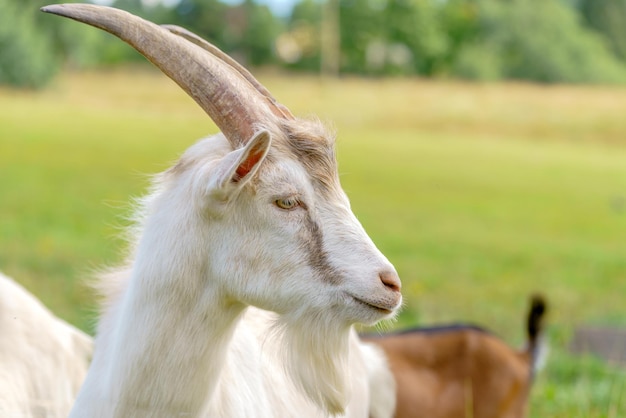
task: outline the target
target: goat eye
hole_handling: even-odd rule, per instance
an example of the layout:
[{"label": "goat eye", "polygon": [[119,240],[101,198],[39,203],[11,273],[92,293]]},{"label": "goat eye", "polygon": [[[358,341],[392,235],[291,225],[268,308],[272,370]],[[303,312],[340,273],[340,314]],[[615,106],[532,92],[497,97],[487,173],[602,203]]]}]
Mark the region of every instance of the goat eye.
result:
[{"label": "goat eye", "polygon": [[299,206],[300,206],[300,204],[299,200],[294,197],[288,197],[290,198],[286,198],[278,199],[274,201],[275,205],[282,209],[286,210],[290,210],[294,209]]}]

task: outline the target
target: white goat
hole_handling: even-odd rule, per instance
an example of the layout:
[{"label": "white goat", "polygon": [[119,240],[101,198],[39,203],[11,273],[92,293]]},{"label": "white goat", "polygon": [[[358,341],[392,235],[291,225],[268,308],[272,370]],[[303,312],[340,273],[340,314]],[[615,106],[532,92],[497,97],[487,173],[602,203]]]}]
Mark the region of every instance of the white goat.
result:
[{"label": "white goat", "polygon": [[371,324],[393,315],[401,303],[400,281],[391,263],[379,252],[352,213],[348,200],[339,183],[333,140],[320,123],[296,119],[245,71],[208,43],[179,28],[163,28],[122,11],[96,5],[72,4],[45,7],[43,11],[69,17],[108,31],[132,45],[189,93],[213,119],[222,132],[189,148],[174,167],[157,177],[152,193],[142,202],[127,264],[100,281],[107,300],[97,331],[95,357],[70,417],[312,417],[344,414],[366,418],[369,409],[367,373],[352,324]]},{"label": "white goat", "polygon": [[92,343],[90,337],[51,314],[37,299],[22,287],[0,272],[0,418],[58,418],[67,417],[76,395],[86,375],[92,351]]}]

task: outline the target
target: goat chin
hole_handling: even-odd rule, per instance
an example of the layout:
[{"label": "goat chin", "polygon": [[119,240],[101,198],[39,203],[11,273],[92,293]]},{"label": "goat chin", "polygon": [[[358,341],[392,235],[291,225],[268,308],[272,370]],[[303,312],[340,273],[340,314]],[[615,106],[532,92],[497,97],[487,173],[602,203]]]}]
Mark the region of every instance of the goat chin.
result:
[{"label": "goat chin", "polygon": [[[294,334],[288,328],[297,324],[285,324],[275,313],[249,307],[240,321],[230,343],[228,354],[222,368],[219,381],[205,411],[201,415],[207,417],[307,417],[320,418],[329,416],[363,418],[368,416],[370,402],[366,358],[362,353],[362,346],[355,331],[349,328],[337,333],[337,343],[341,345],[348,340],[341,365],[336,362],[339,351],[328,351],[335,346],[327,339],[328,345],[319,342],[306,331],[300,331]],[[310,333],[316,332],[309,328]]]},{"label": "goat chin", "polygon": [[281,341],[279,354],[284,363],[283,367],[296,385],[313,401],[334,415],[342,414],[350,397],[349,378],[349,358],[350,342],[349,337],[350,327],[340,327],[332,323],[332,317],[323,314],[319,316],[309,315],[297,319],[289,318],[278,318],[273,327],[273,334]]}]

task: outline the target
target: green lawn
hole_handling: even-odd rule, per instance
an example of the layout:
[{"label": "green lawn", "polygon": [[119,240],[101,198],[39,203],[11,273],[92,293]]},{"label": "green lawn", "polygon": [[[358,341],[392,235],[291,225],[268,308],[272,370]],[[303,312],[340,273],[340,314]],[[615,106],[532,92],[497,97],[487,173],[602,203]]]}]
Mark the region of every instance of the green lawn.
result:
[{"label": "green lawn", "polygon": [[[542,291],[551,303],[549,339],[552,354],[533,391],[531,417],[626,417],[626,371],[592,358],[575,358],[565,351],[573,327],[580,323],[626,325],[626,89],[505,84],[489,85],[403,80],[331,80],[267,74],[260,79],[297,115],[317,115],[337,129],[341,179],[355,212],[376,243],[396,266],[402,278],[406,307],[396,326],[460,320],[483,324],[516,346],[523,344],[523,320],[529,293]],[[144,193],[149,174],[165,169],[189,144],[217,129],[190,98],[159,73],[139,70],[65,75],[51,88],[41,93],[0,90],[0,270],[22,282],[58,315],[91,332],[96,304],[84,281],[95,269],[121,260],[124,242],[117,237],[128,213],[130,198]]]}]

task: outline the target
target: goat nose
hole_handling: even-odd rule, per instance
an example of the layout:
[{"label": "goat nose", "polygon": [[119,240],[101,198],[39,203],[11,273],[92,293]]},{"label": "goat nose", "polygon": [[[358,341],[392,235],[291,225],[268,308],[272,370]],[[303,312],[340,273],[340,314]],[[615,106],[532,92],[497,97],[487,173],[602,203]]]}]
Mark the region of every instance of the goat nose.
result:
[{"label": "goat nose", "polygon": [[400,292],[401,288],[401,283],[400,279],[398,275],[395,271],[386,271],[379,273],[379,277],[384,286],[388,288],[393,291]]}]

